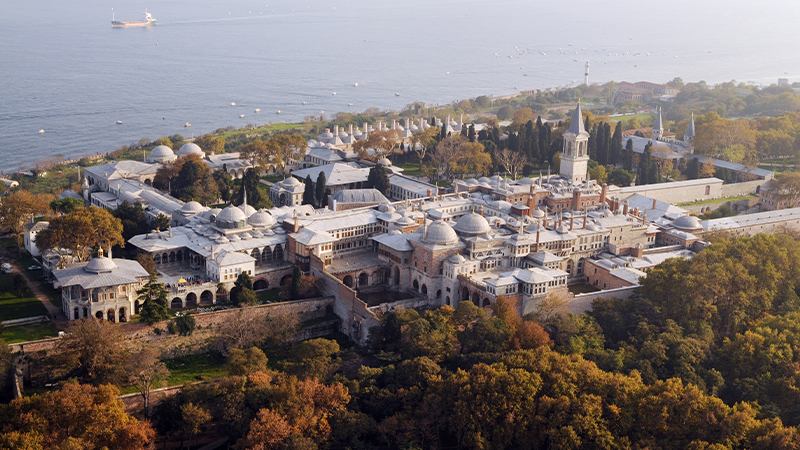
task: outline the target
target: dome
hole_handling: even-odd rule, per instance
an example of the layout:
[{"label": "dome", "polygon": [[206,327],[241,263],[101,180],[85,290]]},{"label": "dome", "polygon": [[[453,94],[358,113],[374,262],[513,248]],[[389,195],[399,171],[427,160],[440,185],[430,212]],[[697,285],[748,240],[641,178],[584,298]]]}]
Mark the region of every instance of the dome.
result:
[{"label": "dome", "polygon": [[532,214],[534,218],[540,219],[545,217],[546,213],[540,208],[536,208]]},{"label": "dome", "polygon": [[266,227],[270,227],[275,224],[275,220],[272,215],[267,212],[263,210],[255,213],[251,215],[248,219],[248,223],[252,226],[262,228]]},{"label": "dome", "polygon": [[480,177],[478,180],[479,183],[487,183],[491,180],[489,178],[485,177]]},{"label": "dome", "polygon": [[672,224],[677,228],[684,230],[694,230],[701,229],[702,225],[697,217],[686,215],[688,216],[683,216],[675,220]]},{"label": "dome", "polygon": [[150,153],[148,159],[153,162],[165,162],[172,161],[176,159],[176,155],[171,148],[165,145],[159,145],[154,147]]},{"label": "dome", "polygon": [[451,255],[448,259],[448,261],[454,264],[460,264],[465,262],[466,260],[463,256],[459,254]]},{"label": "dome", "polygon": [[391,161],[387,158],[384,157],[379,160],[377,164],[384,167],[388,167],[392,165]]},{"label": "dome", "polygon": [[203,206],[196,201],[189,201],[183,205],[180,209],[181,213],[186,214],[196,214],[203,211]]},{"label": "dome", "polygon": [[182,145],[178,151],[177,156],[181,157],[185,157],[191,155],[196,155],[201,157],[201,158],[205,156],[204,152],[201,149],[197,144],[193,143],[187,143]]},{"label": "dome", "polygon": [[287,186],[297,186],[303,183],[300,182],[300,181],[293,177],[290,177],[286,179],[281,183]]},{"label": "dome", "polygon": [[458,241],[458,237],[454,229],[447,223],[441,220],[437,220],[428,226],[425,236],[423,238],[423,243],[438,245],[455,245]]},{"label": "dome", "polygon": [[217,215],[216,220],[216,224],[223,224],[228,225],[229,228],[237,228],[241,224],[243,225],[247,218],[244,213],[240,208],[231,205],[225,208]]},{"label": "dome", "polygon": [[250,205],[246,204],[241,204],[238,208],[244,213],[246,217],[249,217],[256,213],[257,211],[255,208]]},{"label": "dome", "polygon": [[491,228],[487,220],[482,216],[474,212],[472,212],[461,217],[457,222],[454,228],[458,232],[473,236],[481,234],[485,234],[489,232]]},{"label": "dome", "polygon": [[83,268],[87,272],[98,274],[103,273],[107,273],[111,272],[117,268],[117,266],[111,258],[103,257],[95,257]]}]

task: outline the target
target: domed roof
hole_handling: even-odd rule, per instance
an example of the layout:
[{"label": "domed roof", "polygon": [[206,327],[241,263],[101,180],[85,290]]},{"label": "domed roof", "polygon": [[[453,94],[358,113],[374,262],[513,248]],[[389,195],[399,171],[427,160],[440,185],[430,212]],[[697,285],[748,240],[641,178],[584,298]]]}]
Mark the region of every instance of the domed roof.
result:
[{"label": "domed roof", "polygon": [[205,155],[201,148],[197,144],[193,143],[186,143],[181,146],[177,153],[178,157],[183,157],[191,155],[196,155],[204,157]]},{"label": "domed roof", "polygon": [[539,219],[545,217],[546,213],[540,208],[536,208],[533,212],[533,217]]},{"label": "domed roof", "polygon": [[441,220],[437,220],[428,226],[426,234],[423,238],[423,242],[425,243],[437,245],[452,245],[458,243],[458,237],[454,229],[447,223]]},{"label": "domed roof", "polygon": [[378,162],[378,165],[382,166],[387,167],[392,165],[391,161],[387,158],[383,157],[385,158],[381,158]]},{"label": "domed roof", "polygon": [[244,204],[239,206],[239,209],[244,213],[246,217],[249,217],[256,213],[257,211],[255,208],[250,205],[246,204]]},{"label": "domed roof", "polygon": [[158,145],[151,150],[150,155],[150,159],[162,159],[171,158],[175,156],[175,154],[171,148],[165,145]]},{"label": "domed roof", "polygon": [[195,214],[203,211],[203,206],[199,202],[195,201],[189,201],[183,205],[180,209],[181,213],[191,214]]},{"label": "domed roof", "polygon": [[283,181],[281,183],[287,186],[296,186],[302,184],[299,180],[293,177],[289,177]]},{"label": "domed roof", "polygon": [[470,235],[474,235],[485,234],[489,232],[491,228],[487,220],[482,216],[474,212],[470,212],[470,213],[463,215],[457,222],[454,228],[458,232]]},{"label": "domed roof", "polygon": [[675,220],[672,224],[677,228],[684,230],[694,230],[701,229],[702,225],[698,218],[694,216],[683,216]]},{"label": "domed roof", "polygon": [[117,268],[117,266],[111,258],[99,256],[92,259],[84,268],[84,271],[97,274],[102,273],[107,273],[111,272]]},{"label": "domed roof", "polygon": [[265,211],[261,210],[251,215],[248,219],[248,224],[255,227],[270,227],[275,224],[275,220],[272,215]]},{"label": "domed roof", "polygon": [[222,222],[232,224],[236,224],[240,222],[246,221],[247,217],[246,217],[244,212],[240,208],[230,205],[225,208],[218,214],[216,218],[216,222],[218,223]]},{"label": "domed roof", "polygon": [[454,264],[460,264],[466,261],[466,260],[463,256],[459,254],[451,255],[448,259],[448,261]]}]

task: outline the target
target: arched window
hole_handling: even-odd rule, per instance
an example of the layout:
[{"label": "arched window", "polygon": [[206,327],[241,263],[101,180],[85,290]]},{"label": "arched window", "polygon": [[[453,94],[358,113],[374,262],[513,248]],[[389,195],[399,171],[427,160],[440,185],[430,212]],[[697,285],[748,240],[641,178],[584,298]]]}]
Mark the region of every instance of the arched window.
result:
[{"label": "arched window", "polygon": [[412,285],[414,290],[418,292],[419,290],[419,284],[417,280],[414,280]]}]

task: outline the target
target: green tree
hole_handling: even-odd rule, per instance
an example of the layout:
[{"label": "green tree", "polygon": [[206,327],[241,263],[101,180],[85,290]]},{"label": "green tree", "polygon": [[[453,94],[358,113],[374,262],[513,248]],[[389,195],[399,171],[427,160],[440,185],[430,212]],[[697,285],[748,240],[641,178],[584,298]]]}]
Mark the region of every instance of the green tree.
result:
[{"label": "green tree", "polygon": [[382,166],[376,165],[370,169],[367,180],[367,186],[377,190],[383,194],[388,195],[390,187],[388,176],[386,169]]},{"label": "green tree", "polygon": [[84,202],[81,200],[69,197],[66,197],[51,201],[49,207],[55,212],[61,214],[67,214],[84,207]]},{"label": "green tree", "polygon": [[175,164],[176,174],[171,180],[171,193],[178,198],[184,201],[197,201],[203,204],[211,204],[217,201],[220,196],[217,183],[214,178],[210,167],[206,164],[197,156],[189,156],[178,160]]},{"label": "green tree", "polygon": [[141,321],[150,324],[168,319],[170,315],[168,304],[168,296],[167,291],[163,284],[159,282],[156,275],[151,275],[147,283],[141,289],[137,291],[137,299],[141,305],[139,312]]},{"label": "green tree", "polygon": [[247,203],[257,209],[264,207],[264,204],[259,187],[259,178],[255,169],[250,168],[245,173],[241,181],[240,187],[233,200],[238,204],[244,203],[244,195],[246,189],[247,199]]},{"label": "green tree", "polygon": [[265,353],[257,347],[253,346],[245,350],[235,348],[230,351],[227,361],[230,375],[245,375],[268,370],[268,359]]},{"label": "green tree", "polygon": [[304,181],[303,204],[312,205],[312,207],[316,203],[314,198],[315,194],[313,183],[309,174],[306,178]]},{"label": "green tree", "polygon": [[327,205],[326,184],[326,178],[324,172],[320,171],[315,184],[315,188],[314,197],[316,201],[315,204],[319,207],[323,207]]},{"label": "green tree", "polygon": [[293,271],[289,294],[290,299],[299,299],[300,295],[301,282],[302,274],[299,268],[295,265],[293,268]]}]

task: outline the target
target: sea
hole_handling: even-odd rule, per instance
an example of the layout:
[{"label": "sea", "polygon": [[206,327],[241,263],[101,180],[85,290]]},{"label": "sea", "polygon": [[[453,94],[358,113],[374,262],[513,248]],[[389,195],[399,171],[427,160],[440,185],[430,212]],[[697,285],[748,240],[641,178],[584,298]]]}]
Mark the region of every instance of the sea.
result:
[{"label": "sea", "polygon": [[[0,29],[0,171],[7,172],[31,166],[38,160],[108,152],[120,146],[175,133],[189,137],[224,127],[298,120],[313,115],[363,111],[368,108],[398,109],[416,100],[434,105],[482,95],[506,95],[525,90],[582,84],[585,61],[590,61],[590,81],[629,80],[667,81],[674,78],[713,83],[732,80],[769,84],[781,77],[800,82],[800,53],[796,49],[800,3],[795,0],[617,0],[613,1],[461,0],[19,0],[7,3]],[[112,15],[119,20],[141,20],[148,9],[159,22],[151,28],[111,29]]]}]

